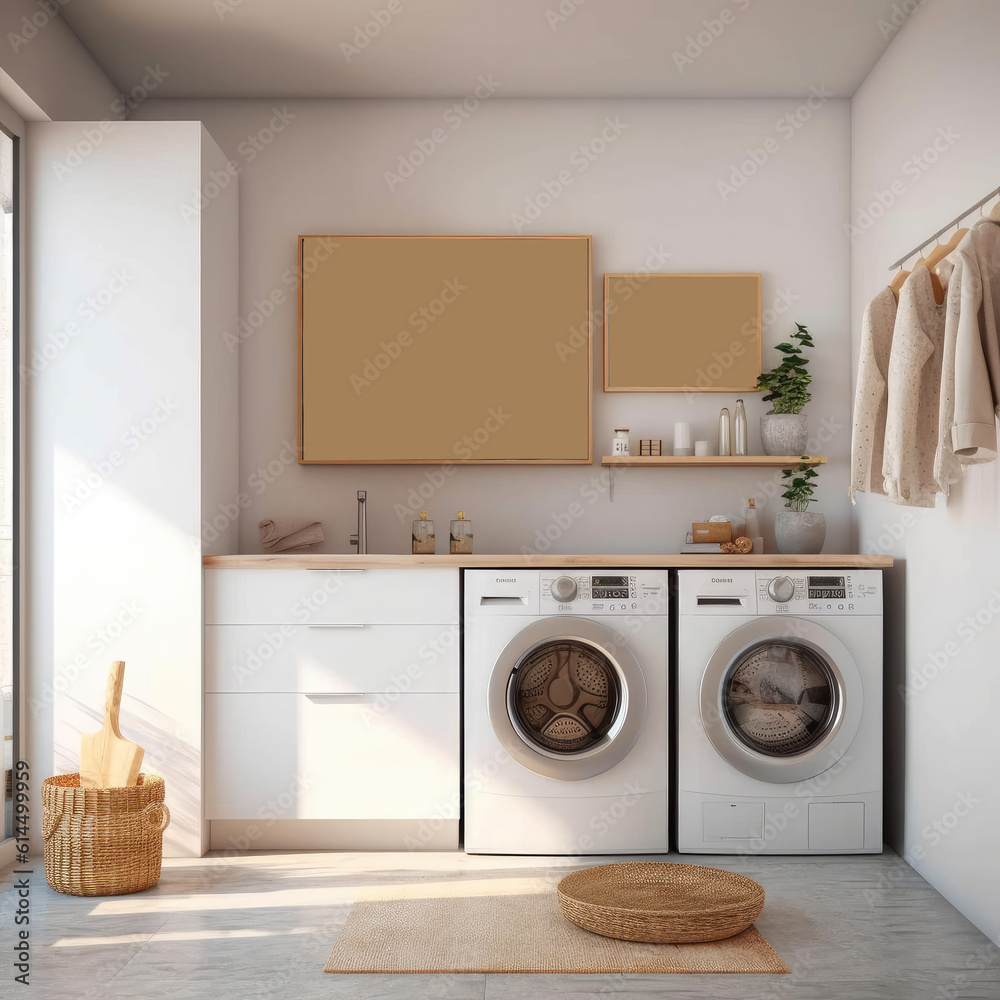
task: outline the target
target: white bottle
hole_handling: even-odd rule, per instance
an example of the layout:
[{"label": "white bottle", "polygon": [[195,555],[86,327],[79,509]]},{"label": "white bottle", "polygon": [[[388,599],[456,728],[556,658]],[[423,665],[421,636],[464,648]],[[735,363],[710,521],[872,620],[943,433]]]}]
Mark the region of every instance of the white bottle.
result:
[{"label": "white bottle", "polygon": [[735,429],[734,438],[734,446],[733,453],[738,456],[744,456],[748,454],[748,431],[747,418],[742,398],[738,399],[736,403],[734,418]]},{"label": "white bottle", "polygon": [[719,456],[727,456],[731,454],[730,421],[730,416],[728,408],[722,408],[720,415],[718,452]]}]

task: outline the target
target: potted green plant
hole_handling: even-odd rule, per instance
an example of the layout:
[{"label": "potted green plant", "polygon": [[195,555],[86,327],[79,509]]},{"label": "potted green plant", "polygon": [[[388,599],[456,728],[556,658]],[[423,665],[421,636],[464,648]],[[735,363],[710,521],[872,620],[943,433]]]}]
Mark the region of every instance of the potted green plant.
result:
[{"label": "potted green plant", "polygon": [[801,411],[811,398],[809,387],[812,379],[807,367],[809,360],[804,354],[805,349],[814,347],[814,343],[805,325],[797,323],[789,342],[778,343],[776,350],[783,355],[781,362],[771,370],[760,375],[757,384],[758,390],[767,390],[762,401],[771,403],[772,407],[761,419],[761,434],[764,451],[766,455],[796,455],[806,451],[808,439],[808,418]]},{"label": "potted green plant", "polygon": [[778,551],[783,554],[818,554],[822,550],[826,533],[825,514],[808,511],[809,504],[814,502],[812,481],[818,477],[816,470],[804,462],[795,467],[782,470],[782,484],[786,487],[782,495],[785,500],[785,509],[778,512],[775,519],[775,535]]}]

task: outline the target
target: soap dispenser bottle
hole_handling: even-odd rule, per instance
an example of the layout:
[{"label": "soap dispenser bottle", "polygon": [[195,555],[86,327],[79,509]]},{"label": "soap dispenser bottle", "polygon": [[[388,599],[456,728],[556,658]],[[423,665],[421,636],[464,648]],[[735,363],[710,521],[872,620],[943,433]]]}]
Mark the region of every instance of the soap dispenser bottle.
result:
[{"label": "soap dispenser bottle", "polygon": [[750,538],[753,543],[753,554],[760,554],[764,552],[759,512],[755,497],[750,497],[746,503],[744,535]]},{"label": "soap dispenser bottle", "polygon": [[412,524],[412,554],[435,554],[435,532],[433,520],[428,520],[428,511],[421,511],[419,520],[414,520]]},{"label": "soap dispenser bottle", "polygon": [[459,511],[457,518],[450,522],[450,554],[473,554],[473,537],[471,521],[465,519],[464,511]]}]

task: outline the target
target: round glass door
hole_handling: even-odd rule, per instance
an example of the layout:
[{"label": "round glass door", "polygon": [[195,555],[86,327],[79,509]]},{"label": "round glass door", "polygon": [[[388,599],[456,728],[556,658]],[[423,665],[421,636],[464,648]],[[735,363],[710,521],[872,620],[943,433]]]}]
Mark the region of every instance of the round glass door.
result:
[{"label": "round glass door", "polygon": [[844,756],[858,733],[864,709],[864,691],[857,665],[843,642],[819,623],[799,618],[770,616],[753,620],[731,632],[714,651],[702,675],[700,696],[703,730],[718,754],[741,773],[763,781],[781,783],[801,781],[824,772]]},{"label": "round glass door", "polygon": [[839,700],[838,685],[828,665],[809,647],[791,641],[761,643],[739,657],[728,672],[722,696],[726,719],[735,736],[752,750],[771,757],[795,756],[806,752],[821,742],[836,718]]},{"label": "round glass door", "polygon": [[646,709],[646,691],[643,671],[622,636],[599,622],[583,618],[553,617],[530,623],[506,644],[493,666],[488,687],[488,708],[490,723],[503,748],[519,764],[540,775],[572,782],[601,774],[624,760],[635,746],[643,727]]},{"label": "round glass door", "polygon": [[596,648],[576,639],[564,639],[546,643],[533,650],[512,673],[508,690],[508,706],[516,729],[525,741],[557,754],[577,754],[591,749],[605,739],[617,719],[623,698],[619,675],[611,661]]}]

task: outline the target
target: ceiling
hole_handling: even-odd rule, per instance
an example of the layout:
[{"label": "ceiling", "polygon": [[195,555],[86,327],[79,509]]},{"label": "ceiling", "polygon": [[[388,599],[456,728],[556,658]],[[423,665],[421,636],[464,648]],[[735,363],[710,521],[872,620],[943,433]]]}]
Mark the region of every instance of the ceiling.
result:
[{"label": "ceiling", "polygon": [[88,0],[60,7],[62,16],[123,92],[140,83],[150,65],[170,74],[156,89],[155,97],[281,98],[304,97],[462,97],[474,91],[478,78],[492,75],[500,97],[587,97],[756,98],[800,96],[821,85],[842,98],[853,94],[891,40],[893,0],[140,0]]}]

